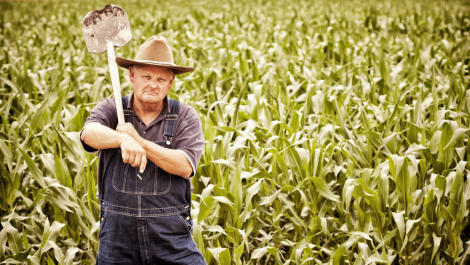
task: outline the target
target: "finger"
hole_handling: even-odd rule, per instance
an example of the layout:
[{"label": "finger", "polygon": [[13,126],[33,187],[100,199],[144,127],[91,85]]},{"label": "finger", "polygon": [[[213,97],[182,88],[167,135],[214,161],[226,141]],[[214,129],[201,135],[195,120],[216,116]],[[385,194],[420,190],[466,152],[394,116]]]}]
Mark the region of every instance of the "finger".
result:
[{"label": "finger", "polygon": [[124,163],[127,163],[129,159],[129,151],[127,150],[122,150],[122,158]]},{"label": "finger", "polygon": [[140,165],[141,163],[141,157],[138,153],[135,157],[134,163],[132,163],[132,167],[135,167]]},{"label": "finger", "polygon": [[144,152],[142,155],[140,167],[140,173],[143,173],[145,170],[147,162],[146,154]]},{"label": "finger", "polygon": [[129,157],[129,159],[127,163],[132,165],[133,164],[134,164],[136,154],[134,153],[136,152],[130,152]]},{"label": "finger", "polygon": [[126,123],[124,124],[118,124],[117,128],[115,129],[118,131],[125,131],[130,129],[128,128],[133,128],[132,124],[130,123]]},{"label": "finger", "polygon": [[135,128],[134,127],[131,123],[126,123],[121,125],[124,126],[127,130],[131,131]]},{"label": "finger", "polygon": [[124,126],[118,125],[118,127],[116,129],[117,132],[123,133],[127,133],[129,131],[128,128],[127,128]]},{"label": "finger", "polygon": [[124,124],[118,124],[116,128],[116,130],[122,130],[126,128],[127,126]]}]

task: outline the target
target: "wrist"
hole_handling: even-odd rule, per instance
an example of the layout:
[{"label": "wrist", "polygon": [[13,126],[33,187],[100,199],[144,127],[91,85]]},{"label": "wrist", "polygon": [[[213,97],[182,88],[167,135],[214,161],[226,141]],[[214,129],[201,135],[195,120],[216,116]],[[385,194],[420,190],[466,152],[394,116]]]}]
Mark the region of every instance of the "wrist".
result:
[{"label": "wrist", "polygon": [[131,137],[130,136],[124,133],[120,133],[119,141],[119,145],[123,145],[121,144],[129,138],[127,137]]},{"label": "wrist", "polygon": [[147,143],[148,141],[143,138],[139,136],[139,139],[137,141],[141,147],[142,147],[145,151],[147,147]]}]

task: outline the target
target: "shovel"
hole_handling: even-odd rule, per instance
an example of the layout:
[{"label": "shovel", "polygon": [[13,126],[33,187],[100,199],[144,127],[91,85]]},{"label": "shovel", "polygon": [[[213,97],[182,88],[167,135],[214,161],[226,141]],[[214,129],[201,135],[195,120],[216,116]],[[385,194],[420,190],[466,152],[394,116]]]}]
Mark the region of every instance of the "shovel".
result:
[{"label": "shovel", "polygon": [[111,77],[119,124],[124,124],[125,122],[121,96],[119,75],[117,65],[115,61],[115,56],[114,47],[121,47],[127,44],[132,38],[129,20],[127,15],[121,7],[114,5],[108,5],[100,10],[94,10],[88,13],[84,18],[82,24],[82,28],[88,52],[99,53],[107,51],[109,69]]}]

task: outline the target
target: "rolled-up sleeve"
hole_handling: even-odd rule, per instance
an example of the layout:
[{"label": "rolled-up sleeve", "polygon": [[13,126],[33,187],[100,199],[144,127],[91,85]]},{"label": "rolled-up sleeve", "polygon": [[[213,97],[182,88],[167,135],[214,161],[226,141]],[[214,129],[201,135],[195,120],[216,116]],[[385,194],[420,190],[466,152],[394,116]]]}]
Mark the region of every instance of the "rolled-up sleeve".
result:
[{"label": "rolled-up sleeve", "polygon": [[113,129],[115,129],[117,125],[117,114],[114,99],[105,99],[94,107],[86,121],[80,133],[80,140],[83,147],[86,152],[90,153],[94,153],[98,151],[98,150],[88,145],[81,140],[81,135],[83,131],[86,126],[92,123],[98,123]]},{"label": "rolled-up sleeve", "polygon": [[176,139],[175,143],[176,143],[175,149],[182,151],[189,161],[193,169],[191,176],[194,176],[196,169],[198,166],[202,153],[204,149],[204,143],[205,139],[202,127],[201,121],[196,112],[193,108],[190,108],[187,115],[182,123],[177,128],[175,137]]}]

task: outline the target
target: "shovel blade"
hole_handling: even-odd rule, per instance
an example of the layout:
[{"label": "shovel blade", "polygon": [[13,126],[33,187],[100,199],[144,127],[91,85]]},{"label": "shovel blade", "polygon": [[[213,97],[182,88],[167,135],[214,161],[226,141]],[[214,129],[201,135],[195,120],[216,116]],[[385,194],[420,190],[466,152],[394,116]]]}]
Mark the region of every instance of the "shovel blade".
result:
[{"label": "shovel blade", "polygon": [[132,38],[129,20],[127,15],[121,7],[114,5],[107,5],[106,7],[100,10],[94,10],[88,13],[84,18],[82,24],[82,29],[88,51],[94,53],[100,53],[107,50],[107,42],[112,42],[115,47],[121,47],[127,44]]}]

